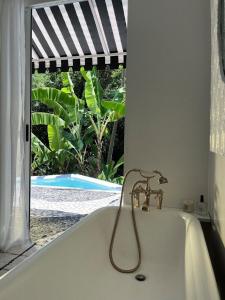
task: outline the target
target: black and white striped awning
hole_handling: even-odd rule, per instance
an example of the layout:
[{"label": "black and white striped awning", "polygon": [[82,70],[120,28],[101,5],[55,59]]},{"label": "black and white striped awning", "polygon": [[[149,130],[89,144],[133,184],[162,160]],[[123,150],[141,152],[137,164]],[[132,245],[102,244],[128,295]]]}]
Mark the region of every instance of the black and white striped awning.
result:
[{"label": "black and white striped awning", "polygon": [[95,65],[101,69],[108,65],[112,68],[117,68],[119,64],[126,64],[127,17],[128,0],[81,0],[83,1],[72,2],[65,4],[33,9],[32,14],[32,59],[33,71],[45,72],[47,69],[51,72],[58,70],[66,71],[71,67],[75,70],[79,70],[81,65],[88,69]]}]

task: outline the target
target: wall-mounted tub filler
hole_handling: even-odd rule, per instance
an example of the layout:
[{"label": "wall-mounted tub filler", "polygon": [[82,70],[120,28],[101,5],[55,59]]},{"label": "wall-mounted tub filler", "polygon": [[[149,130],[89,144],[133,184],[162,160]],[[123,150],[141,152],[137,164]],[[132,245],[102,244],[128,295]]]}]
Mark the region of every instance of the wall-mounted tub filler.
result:
[{"label": "wall-mounted tub filler", "polygon": [[[155,190],[151,188],[150,184],[150,180],[158,176],[160,176],[158,180],[159,184],[163,184],[168,183],[167,178],[163,176],[161,172],[157,170],[155,170],[149,174],[149,172],[146,172],[140,169],[131,169],[126,173],[123,184],[121,193],[120,202],[113,229],[110,243],[109,254],[109,258],[112,265],[118,272],[125,273],[132,273],[136,271],[140,267],[141,263],[141,247],[140,242],[139,235],[136,222],[134,209],[135,207],[135,198],[137,201],[137,206],[140,207],[140,194],[143,193],[145,197],[144,203],[141,209],[145,211],[150,211],[150,199],[151,195],[155,195],[157,199],[157,208],[160,209],[162,208],[163,194],[163,190],[161,189]],[[132,188],[131,195],[131,212],[132,220],[134,231],[138,252],[138,259],[137,263],[134,268],[125,269],[118,266],[115,262],[113,256],[113,250],[116,233],[122,208],[122,202],[124,194],[124,191],[128,176],[132,173],[139,173],[143,179],[135,182]]]},{"label": "wall-mounted tub filler", "polygon": [[[162,208],[163,195],[164,193],[162,189],[155,190],[151,188],[150,183],[151,180],[157,176],[158,176],[158,183],[160,184],[164,184],[168,183],[168,179],[167,178],[163,176],[161,172],[157,170],[153,170],[152,175],[145,174],[145,172],[141,170],[140,171],[139,170],[140,174],[144,179],[144,180],[137,181],[134,185],[132,192],[135,200],[136,198],[135,207],[141,208],[145,211],[149,211],[150,209],[150,199],[151,195],[154,195],[156,200],[157,200],[157,208],[160,209]],[[145,199],[143,205],[141,205],[140,200],[140,195],[144,193]]]}]

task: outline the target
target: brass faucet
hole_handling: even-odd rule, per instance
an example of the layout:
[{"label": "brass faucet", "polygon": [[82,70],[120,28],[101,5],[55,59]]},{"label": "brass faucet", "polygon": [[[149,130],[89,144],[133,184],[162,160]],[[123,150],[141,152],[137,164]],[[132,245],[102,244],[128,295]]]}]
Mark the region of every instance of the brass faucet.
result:
[{"label": "brass faucet", "polygon": [[[159,184],[163,184],[168,183],[168,182],[167,178],[163,176],[161,172],[154,170],[153,175],[149,176],[150,175],[144,175],[142,171],[140,171],[141,176],[145,179],[143,180],[138,180],[134,185],[132,191],[132,195],[135,200],[135,206],[140,208],[144,211],[149,211],[150,209],[150,201],[151,195],[155,195],[155,199],[157,200],[157,209],[161,209],[162,207],[163,195],[164,193],[162,189],[155,190],[151,188],[150,184],[150,180],[154,178],[158,175],[159,175],[159,181],[158,179]],[[141,207],[140,198],[140,194],[144,194],[145,198],[144,202]],[[142,186],[144,185],[145,187]]]}]

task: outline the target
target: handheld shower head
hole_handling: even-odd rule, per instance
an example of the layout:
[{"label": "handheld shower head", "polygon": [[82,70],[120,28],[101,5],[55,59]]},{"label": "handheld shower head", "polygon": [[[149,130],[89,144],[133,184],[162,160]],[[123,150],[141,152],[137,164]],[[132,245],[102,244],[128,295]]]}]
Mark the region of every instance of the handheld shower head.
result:
[{"label": "handheld shower head", "polygon": [[149,179],[156,177],[154,176],[157,175],[159,176],[158,182],[160,183],[158,184],[164,184],[168,183],[168,179],[167,178],[163,176],[161,172],[157,170],[152,171],[154,172],[150,172],[140,169],[135,169],[135,171],[139,171],[139,173],[140,173],[142,177]]},{"label": "handheld shower head", "polygon": [[159,183],[160,184],[164,184],[168,183],[168,179],[162,175],[162,173],[157,170],[152,171],[154,172],[152,173],[160,175],[159,176],[159,181],[158,179]]},{"label": "handheld shower head", "polygon": [[168,183],[168,179],[166,177],[160,176],[159,179],[159,184],[164,184]]}]

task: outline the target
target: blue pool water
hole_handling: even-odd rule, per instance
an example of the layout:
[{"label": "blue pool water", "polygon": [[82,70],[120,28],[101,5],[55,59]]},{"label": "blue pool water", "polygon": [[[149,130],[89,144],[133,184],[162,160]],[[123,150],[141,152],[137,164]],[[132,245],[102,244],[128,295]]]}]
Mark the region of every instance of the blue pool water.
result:
[{"label": "blue pool water", "polygon": [[108,191],[117,192],[121,191],[121,187],[116,185],[114,186],[109,186],[102,184],[100,184],[96,182],[88,181],[88,179],[79,178],[75,177],[71,177],[70,175],[66,176],[62,176],[58,176],[54,178],[48,177],[41,177],[32,178],[31,181],[32,185],[39,186],[69,188],[79,189],[90,190],[97,190]]}]

